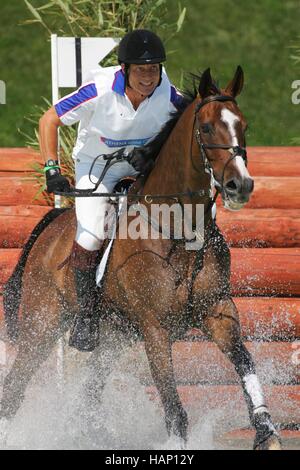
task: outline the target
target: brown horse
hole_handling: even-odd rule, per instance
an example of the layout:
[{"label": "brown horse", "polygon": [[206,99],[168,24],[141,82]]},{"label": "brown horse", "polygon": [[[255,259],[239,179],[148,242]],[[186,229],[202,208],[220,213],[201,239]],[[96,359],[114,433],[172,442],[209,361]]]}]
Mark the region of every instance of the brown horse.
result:
[{"label": "brown horse", "polygon": [[[167,196],[175,193],[180,204],[204,205],[205,222],[204,243],[200,250],[186,250],[185,239],[115,239],[103,284],[99,293],[99,313],[111,330],[111,335],[104,331],[100,348],[121,332],[130,337],[131,332],[137,332],[143,339],[152,375],[163,405],[167,429],[170,435],[178,436],[184,443],[187,439],[188,420],[177,391],[174,376],[171,350],[172,342],[183,335],[190,327],[200,327],[231,361],[240,377],[252,425],[256,428],[255,448],[280,449],[280,443],[264,400],[252,358],[242,343],[238,313],[230,295],[230,251],[216,224],[212,214],[215,199],[212,195],[212,184],[221,194],[225,208],[238,210],[248,201],[253,189],[253,182],[246,168],[247,160],[245,141],[246,122],[235,100],[243,86],[243,72],[239,66],[234,77],[225,89],[220,90],[212,79],[208,68],[202,75],[198,89],[186,108],[172,122],[173,128],[157,156],[155,165],[141,191],[141,199],[149,209],[152,201],[146,195],[163,194],[160,201],[169,204],[175,202]],[[49,355],[57,340],[70,326],[72,315],[76,310],[76,298],[72,266],[67,261],[72,249],[76,223],[73,211],[69,210],[57,216],[56,212],[46,218],[34,234],[40,233],[35,242],[30,241],[19,264],[6,289],[5,300],[7,315],[12,320],[20,301],[11,295],[11,287],[22,279],[20,302],[22,307],[18,354],[12,368],[5,379],[1,408],[2,419],[13,417],[21,404],[27,384],[40,365]],[[118,357],[118,347],[109,359],[109,367]],[[100,378],[105,384],[105,373]],[[192,215],[195,226],[195,210]],[[152,147],[157,148],[158,139]],[[98,354],[100,362],[103,358]]]}]

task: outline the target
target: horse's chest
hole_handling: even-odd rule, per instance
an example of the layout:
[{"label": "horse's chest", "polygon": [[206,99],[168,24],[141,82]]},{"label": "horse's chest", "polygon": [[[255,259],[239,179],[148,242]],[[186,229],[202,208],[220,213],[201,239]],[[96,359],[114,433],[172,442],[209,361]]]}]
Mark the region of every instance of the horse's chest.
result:
[{"label": "horse's chest", "polygon": [[191,289],[193,268],[195,259],[195,255],[188,252],[180,247],[170,256],[169,262],[172,267],[174,274],[175,274],[173,279],[175,296],[173,300],[172,311],[178,311],[182,312],[182,309],[188,304]]}]

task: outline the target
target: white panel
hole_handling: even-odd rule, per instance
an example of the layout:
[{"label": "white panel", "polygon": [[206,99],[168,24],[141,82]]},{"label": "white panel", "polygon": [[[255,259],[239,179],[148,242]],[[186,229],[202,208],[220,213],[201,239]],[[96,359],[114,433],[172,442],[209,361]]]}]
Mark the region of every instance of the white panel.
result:
[{"label": "white panel", "polygon": [[6,104],[6,86],[4,81],[0,80],[0,104]]},{"label": "white panel", "polygon": [[58,87],[76,87],[76,70],[75,47],[75,38],[69,37],[58,37],[57,40],[58,69]]},{"label": "white panel", "polygon": [[[58,87],[76,87],[76,67],[75,44],[75,38],[71,37],[57,37],[57,77]],[[99,62],[109,54],[119,43],[120,39],[116,38],[81,38],[81,49],[82,71],[83,82],[90,70],[97,68]]]},{"label": "white panel", "polygon": [[58,73],[57,52],[57,35],[52,33],[51,38],[51,64],[52,86],[52,104],[53,104],[57,101],[58,101],[59,94],[58,83]]},{"label": "white panel", "polygon": [[119,43],[120,39],[114,38],[81,38],[82,64],[82,80],[84,83],[85,78],[92,69],[97,69],[99,62],[105,58]]}]

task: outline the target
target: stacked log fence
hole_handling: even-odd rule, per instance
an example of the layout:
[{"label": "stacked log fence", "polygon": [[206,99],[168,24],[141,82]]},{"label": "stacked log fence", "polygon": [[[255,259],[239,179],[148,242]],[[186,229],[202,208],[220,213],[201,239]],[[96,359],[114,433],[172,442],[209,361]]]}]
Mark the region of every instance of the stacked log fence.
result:
[{"label": "stacked log fence", "polygon": [[[299,448],[300,444],[300,227],[300,147],[251,147],[249,151],[249,171],[255,182],[255,189],[251,200],[244,209],[238,212],[227,211],[218,204],[217,221],[231,248],[232,260],[232,291],[239,311],[243,338],[254,357],[258,371],[268,375],[263,385],[274,420],[281,423],[283,442],[287,448]],[[40,154],[29,149],[2,149],[0,151],[0,286],[1,290],[15,267],[23,246],[34,227],[51,208],[42,194],[36,197],[39,187],[32,175],[32,163],[41,163]],[[184,341],[175,342],[173,349],[174,363],[180,396],[186,405],[207,406],[209,410],[218,407],[223,400],[233,400],[238,403],[243,401],[242,392],[237,376],[231,364],[199,330],[191,330]],[[248,445],[253,436],[253,430],[233,428],[223,436],[228,445]],[[143,379],[150,397],[156,397],[157,393],[150,376]],[[0,321],[4,332],[2,300],[0,296]],[[5,366],[5,358],[2,353],[0,365]],[[140,364],[142,374],[143,364],[141,359]]]}]

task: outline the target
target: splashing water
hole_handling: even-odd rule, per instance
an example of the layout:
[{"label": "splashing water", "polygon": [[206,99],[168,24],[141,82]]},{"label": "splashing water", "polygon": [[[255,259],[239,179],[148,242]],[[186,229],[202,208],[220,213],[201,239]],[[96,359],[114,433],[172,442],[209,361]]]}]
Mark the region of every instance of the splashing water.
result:
[{"label": "splashing water", "polygon": [[[99,396],[88,394],[86,386],[94,372],[88,365],[89,354],[75,352],[66,348],[66,371],[63,385],[59,380],[56,371],[56,356],[54,352],[28,386],[24,403],[10,425],[6,449],[120,449],[140,450],[163,449],[161,450],[181,449],[175,438],[169,438],[166,431],[162,409],[158,400],[152,400],[140,379],[140,347],[138,353],[125,352],[120,359],[116,368],[108,377],[100,401]],[[210,399],[196,400],[185,407],[189,417],[189,437],[187,449],[212,449],[229,448],[219,439],[226,431],[249,425],[245,403],[225,396],[217,399],[213,408]],[[265,363],[266,371],[260,366],[260,374],[263,383],[270,383],[270,371],[273,376],[271,364]],[[134,356],[138,364],[133,361]]]}]

